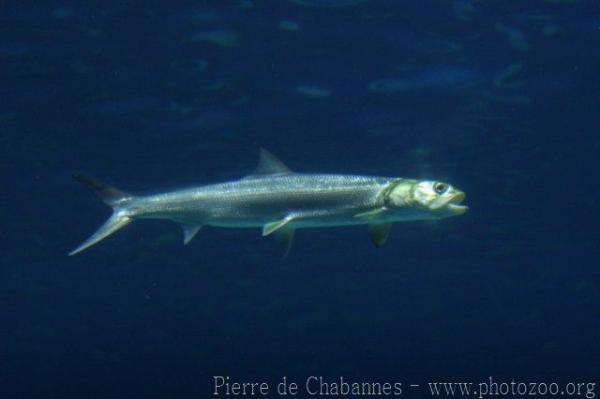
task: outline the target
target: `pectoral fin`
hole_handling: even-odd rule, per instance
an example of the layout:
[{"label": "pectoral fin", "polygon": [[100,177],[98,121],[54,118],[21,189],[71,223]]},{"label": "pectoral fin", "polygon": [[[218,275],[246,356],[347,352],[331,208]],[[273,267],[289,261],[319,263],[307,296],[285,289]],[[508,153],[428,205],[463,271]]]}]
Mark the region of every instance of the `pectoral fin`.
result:
[{"label": "pectoral fin", "polygon": [[355,218],[359,218],[368,219],[377,217],[386,212],[387,208],[385,207],[380,207],[382,208],[377,208],[373,210],[368,211],[354,215]]},{"label": "pectoral fin", "polygon": [[292,245],[295,231],[295,229],[291,228],[284,228],[275,232],[275,237],[277,242],[282,249],[283,253],[283,257],[286,257],[288,255]]},{"label": "pectoral fin", "polygon": [[389,235],[390,229],[393,223],[387,222],[385,223],[369,224],[368,229],[370,238],[373,244],[377,247],[379,247],[385,243]]},{"label": "pectoral fin", "polygon": [[288,216],[283,219],[271,222],[268,223],[263,226],[262,235],[265,236],[269,235],[285,226],[291,221],[292,221],[294,217]]},{"label": "pectoral fin", "polygon": [[181,224],[182,227],[184,235],[184,245],[188,244],[202,227],[202,225],[185,224]]}]

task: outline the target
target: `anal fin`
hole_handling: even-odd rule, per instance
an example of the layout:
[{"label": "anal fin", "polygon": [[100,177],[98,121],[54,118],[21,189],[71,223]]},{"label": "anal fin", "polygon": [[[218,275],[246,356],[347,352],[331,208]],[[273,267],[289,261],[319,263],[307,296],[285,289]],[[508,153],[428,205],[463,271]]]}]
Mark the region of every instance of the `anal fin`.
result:
[{"label": "anal fin", "polygon": [[277,242],[281,248],[283,252],[283,257],[285,257],[289,254],[293,241],[295,232],[295,228],[284,228],[275,232],[275,237]]},{"label": "anal fin", "polygon": [[385,222],[383,223],[376,223],[368,225],[369,236],[373,244],[377,247],[379,247],[384,244],[387,240],[392,224],[391,222]]},{"label": "anal fin", "polygon": [[202,225],[190,224],[182,224],[181,226],[183,230],[184,236],[184,245],[187,245],[195,236],[202,227]]}]

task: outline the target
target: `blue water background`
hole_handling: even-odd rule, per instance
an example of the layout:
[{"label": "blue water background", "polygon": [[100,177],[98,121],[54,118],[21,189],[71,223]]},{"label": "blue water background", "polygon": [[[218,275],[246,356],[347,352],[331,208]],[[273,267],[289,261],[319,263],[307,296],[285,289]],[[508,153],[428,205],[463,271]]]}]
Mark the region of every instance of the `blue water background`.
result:
[{"label": "blue water background", "polygon": [[[453,1],[231,1],[187,2],[5,2],[0,9],[0,173],[2,177],[0,285],[0,397],[153,397],[209,397],[213,375],[229,375],[239,380],[278,381],[282,375],[301,381],[311,375],[420,384],[437,380],[479,381],[490,376],[528,381],[600,381],[599,193],[600,6],[594,1],[501,2]],[[386,175],[445,180],[466,191],[470,212],[463,216],[437,222],[396,224],[385,247],[373,249],[364,227],[300,230],[289,258],[281,259],[277,246],[254,230],[205,228],[190,245],[183,247],[180,227],[169,222],[139,221],[75,258],[65,255],[98,227],[111,211],[70,177],[73,173],[85,172],[138,194],[238,178],[252,170],[260,145],[269,149],[296,171]]]}]

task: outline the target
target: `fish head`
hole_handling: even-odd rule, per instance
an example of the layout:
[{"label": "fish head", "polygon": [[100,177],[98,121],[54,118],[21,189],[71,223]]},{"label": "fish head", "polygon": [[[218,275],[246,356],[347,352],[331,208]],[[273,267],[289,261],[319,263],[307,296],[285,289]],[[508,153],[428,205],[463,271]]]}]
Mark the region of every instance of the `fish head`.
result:
[{"label": "fish head", "polygon": [[389,202],[396,207],[409,207],[420,210],[429,216],[426,218],[436,219],[464,214],[468,210],[467,206],[461,204],[466,196],[464,192],[447,183],[438,181],[424,180],[420,181],[414,180],[404,180],[395,186],[389,193]]}]

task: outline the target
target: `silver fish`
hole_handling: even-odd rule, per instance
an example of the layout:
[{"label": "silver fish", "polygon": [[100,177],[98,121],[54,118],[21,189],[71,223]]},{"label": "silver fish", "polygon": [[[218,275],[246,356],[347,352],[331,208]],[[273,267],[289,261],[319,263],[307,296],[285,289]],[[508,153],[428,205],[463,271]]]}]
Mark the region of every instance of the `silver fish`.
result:
[{"label": "silver fish", "polygon": [[234,227],[261,227],[263,236],[274,234],[286,255],[290,251],[295,229],[302,228],[357,225],[367,224],[372,243],[379,247],[386,241],[393,222],[438,219],[463,214],[469,209],[460,203],[466,198],[463,192],[444,182],[400,178],[326,174],[304,174],[294,173],[277,158],[262,148],[259,163],[254,173],[240,180],[145,196],[134,196],[91,178],[81,175],[74,176],[78,181],[95,191],[104,202],[113,208],[113,215],[90,237],[68,254],[74,255],[92,246],[136,219],[167,219],[181,224],[184,234],[184,244],[188,244],[203,226]]}]

